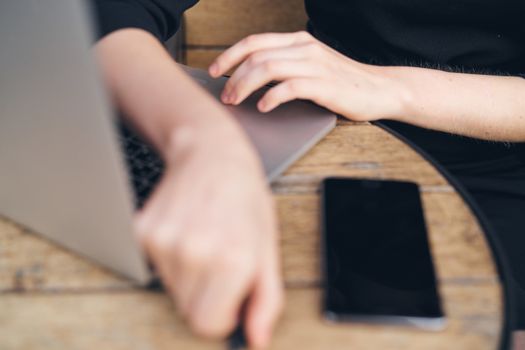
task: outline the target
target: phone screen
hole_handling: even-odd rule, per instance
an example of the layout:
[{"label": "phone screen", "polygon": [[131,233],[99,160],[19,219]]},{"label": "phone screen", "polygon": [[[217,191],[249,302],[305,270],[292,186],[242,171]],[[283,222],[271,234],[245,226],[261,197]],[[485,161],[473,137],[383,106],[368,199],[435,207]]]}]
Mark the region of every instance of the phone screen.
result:
[{"label": "phone screen", "polygon": [[327,317],[334,320],[351,320],[353,316],[393,316],[423,318],[439,318],[443,317],[436,286],[436,278],[430,252],[418,186],[413,183],[332,178],[325,180],[323,187],[323,234],[324,312]]}]

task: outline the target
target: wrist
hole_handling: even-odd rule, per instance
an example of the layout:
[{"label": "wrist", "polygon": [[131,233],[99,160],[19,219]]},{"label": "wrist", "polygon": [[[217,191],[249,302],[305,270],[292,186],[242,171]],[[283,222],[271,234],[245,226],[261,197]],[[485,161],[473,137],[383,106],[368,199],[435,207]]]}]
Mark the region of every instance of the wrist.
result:
[{"label": "wrist", "polygon": [[197,158],[203,158],[208,159],[210,163],[218,160],[222,163],[233,163],[242,165],[244,169],[247,167],[262,171],[262,168],[255,151],[252,145],[242,130],[233,121],[223,122],[220,126],[211,127],[200,125],[182,125],[174,129],[168,133],[166,144],[161,148],[161,154],[165,162],[168,166],[175,165],[179,166],[190,160]]},{"label": "wrist", "polygon": [[409,67],[381,67],[390,84],[391,95],[393,96],[392,106],[390,112],[384,117],[387,119],[403,122],[408,122],[415,113],[416,105],[415,101],[417,101],[416,94],[417,88],[412,77],[413,68]]}]

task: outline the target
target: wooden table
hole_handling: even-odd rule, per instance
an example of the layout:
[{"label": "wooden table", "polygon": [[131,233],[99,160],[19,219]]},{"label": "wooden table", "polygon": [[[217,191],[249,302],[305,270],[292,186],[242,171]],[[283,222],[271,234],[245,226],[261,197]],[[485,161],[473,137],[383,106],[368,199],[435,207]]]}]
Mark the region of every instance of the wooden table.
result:
[{"label": "wooden table", "polygon": [[[488,245],[476,220],[461,198],[436,170],[406,145],[375,126],[339,121],[337,128],[305,157],[297,163],[273,185],[280,216],[282,257],[287,291],[287,305],[273,341],[273,349],[496,349],[502,326],[502,291]],[[318,189],[321,178],[334,175],[409,180],[420,183],[432,249],[448,322],[448,328],[439,334],[392,326],[346,325],[336,326],[325,323],[320,316],[318,257]],[[0,349],[225,349],[224,343],[206,342],[193,337],[182,323],[167,297],[163,294],[135,288],[125,280],[87,261],[65,251],[8,221],[0,221]]]}]

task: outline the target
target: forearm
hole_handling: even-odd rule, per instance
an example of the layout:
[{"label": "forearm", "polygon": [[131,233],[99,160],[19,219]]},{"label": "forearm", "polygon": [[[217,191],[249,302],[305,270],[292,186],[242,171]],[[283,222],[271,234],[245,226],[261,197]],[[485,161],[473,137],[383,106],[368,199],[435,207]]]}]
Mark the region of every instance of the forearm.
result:
[{"label": "forearm", "polygon": [[174,132],[182,128],[193,130],[193,134],[207,138],[212,137],[231,140],[233,134],[238,139],[242,139],[242,134],[225,109],[194,82],[177,66],[159,42],[151,35],[144,31],[136,29],[125,29],[114,32],[103,39],[97,44],[96,49],[105,79],[115,102],[130,120],[162,153],[169,148]]},{"label": "forearm", "polygon": [[[127,29],[114,32],[100,41],[96,48],[107,83],[115,101],[130,120],[160,151],[167,163],[163,175],[149,199],[136,216],[135,230],[177,308],[194,331],[201,335],[214,338],[225,337],[237,325],[240,307],[245,304],[248,311],[245,322],[246,333],[251,345],[258,348],[265,347],[268,342],[272,327],[279,313],[282,298],[277,247],[277,228],[271,195],[261,165],[257,160],[253,148],[239,126],[224,107],[202,89],[181,71],[154,37],[143,30]],[[233,215],[239,216],[234,220],[228,219]]]},{"label": "forearm", "polygon": [[451,73],[429,69],[405,67],[396,67],[389,70],[401,84],[402,88],[403,109],[395,119],[418,126],[487,140],[517,142],[525,141],[525,79],[518,77],[495,76],[471,74]]}]

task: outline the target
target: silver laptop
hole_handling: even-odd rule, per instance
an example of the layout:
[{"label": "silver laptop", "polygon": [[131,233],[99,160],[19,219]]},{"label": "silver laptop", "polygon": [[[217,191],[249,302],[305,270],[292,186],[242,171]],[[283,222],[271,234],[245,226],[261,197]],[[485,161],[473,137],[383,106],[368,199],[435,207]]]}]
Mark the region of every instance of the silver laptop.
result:
[{"label": "silver laptop", "polygon": [[[133,172],[134,164],[146,165],[159,177],[163,166],[151,150],[131,130],[125,130],[122,137],[92,57],[92,32],[86,15],[89,11],[82,0],[18,0],[2,2],[0,6],[0,214],[30,228],[56,242],[142,284],[149,283],[151,275],[140,247],[132,231],[132,216],[138,193],[133,183],[151,187],[154,183],[146,174]],[[229,107],[250,138],[259,153],[269,180],[273,180],[334,127],[336,118],[333,114],[306,102],[289,103],[266,115],[258,113],[255,106],[257,96],[252,96],[241,107]],[[203,71],[186,68],[195,79],[217,98],[227,78],[213,80]]]}]

